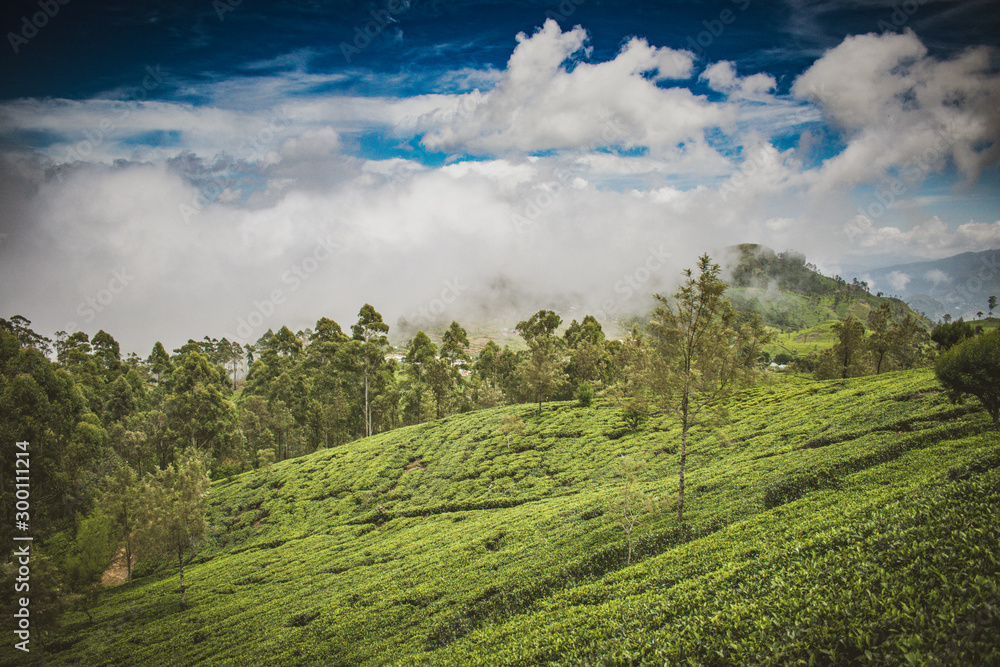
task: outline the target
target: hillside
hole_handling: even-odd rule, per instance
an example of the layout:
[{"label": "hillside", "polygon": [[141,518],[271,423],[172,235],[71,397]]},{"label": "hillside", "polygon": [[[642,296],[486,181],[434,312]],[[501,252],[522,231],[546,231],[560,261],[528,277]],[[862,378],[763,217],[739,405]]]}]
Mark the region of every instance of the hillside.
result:
[{"label": "hillside", "polygon": [[869,312],[888,302],[897,318],[911,315],[928,326],[932,323],[899,299],[885,296],[881,292],[871,293],[867,284],[854,279],[850,283],[838,276],[832,278],[822,275],[806,262],[805,256],[794,252],[776,253],[772,249],[755,244],[741,244],[727,249],[728,255],[723,268],[730,285],[729,293],[737,308],[759,312],[767,324],[788,331],[806,329],[829,322],[841,320],[849,316],[865,321]]},{"label": "hillside", "polygon": [[988,296],[1000,296],[1000,248],[977,252],[968,252],[941,259],[907,263],[877,268],[855,268],[856,273],[872,283],[879,289],[886,290],[898,295],[913,307],[935,320],[941,319],[946,313],[957,319],[976,320],[978,312],[988,312]]},{"label": "hillside", "polygon": [[[1000,440],[977,405],[952,406],[937,389],[933,375],[924,369],[834,383],[788,378],[747,391],[731,405],[732,422],[716,434],[695,431],[689,460],[686,523],[679,527],[671,510],[676,488],[676,430],[654,419],[632,434],[611,405],[548,404],[541,418],[528,406],[497,408],[394,431],[213,483],[211,499],[212,537],[186,570],[189,609],[179,610],[176,566],[103,591],[91,626],[80,612],[66,614],[53,664],[160,664],[166,654],[174,664],[338,665],[659,663],[684,659],[706,663],[870,660],[880,664],[939,656],[947,663],[1000,659],[1000,560],[995,508],[1000,496]],[[647,462],[638,483],[656,505],[637,530],[634,562],[627,567],[622,531],[615,525],[613,503],[621,497],[620,455]],[[507,444],[501,421],[506,414],[519,413],[527,428]]]}]

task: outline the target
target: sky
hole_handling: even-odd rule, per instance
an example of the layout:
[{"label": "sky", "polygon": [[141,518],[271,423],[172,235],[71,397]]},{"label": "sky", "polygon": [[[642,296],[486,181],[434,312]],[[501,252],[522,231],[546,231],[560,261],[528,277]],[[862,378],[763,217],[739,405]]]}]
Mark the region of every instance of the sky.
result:
[{"label": "sky", "polygon": [[539,308],[556,308],[567,319],[590,313],[607,322],[647,308],[653,292],[669,292],[702,252],[721,258],[727,245],[750,242],[803,253],[830,276],[846,266],[884,266],[1000,247],[1000,8],[996,2],[825,0],[675,2],[576,0],[519,2],[410,0],[264,2],[260,0],[153,1],[12,0],[0,12],[0,316],[24,315],[39,333],[106,330],[127,350],[146,356],[157,339],[170,348],[206,336],[252,342],[270,328],[305,329],[326,315],[347,328],[369,302],[397,332],[432,327],[440,321],[524,320]]}]

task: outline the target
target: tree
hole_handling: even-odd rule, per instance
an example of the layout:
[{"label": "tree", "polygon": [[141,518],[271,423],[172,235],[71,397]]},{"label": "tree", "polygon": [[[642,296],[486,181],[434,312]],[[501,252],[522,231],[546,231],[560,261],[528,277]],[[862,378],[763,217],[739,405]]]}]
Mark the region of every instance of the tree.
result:
[{"label": "tree", "polygon": [[923,342],[926,338],[926,332],[912,316],[908,314],[900,320],[894,321],[889,303],[882,303],[879,308],[872,311],[868,318],[868,326],[871,332],[865,341],[865,345],[871,354],[875,365],[875,373],[878,374],[891,363],[893,367],[911,368],[920,355]]},{"label": "tree", "polygon": [[223,397],[221,389],[223,381],[216,367],[212,366],[204,355],[196,351],[190,351],[180,361],[175,369],[168,386],[170,393],[166,403],[166,411],[173,431],[178,441],[186,441],[190,447],[220,449],[223,442],[223,435],[235,423],[235,408],[229,400]]},{"label": "tree", "polygon": [[821,355],[816,374],[817,378],[822,379],[838,378],[844,379],[865,374],[864,353],[866,349],[864,324],[849,315],[845,320],[833,324],[832,329],[837,336],[837,341],[832,348]]},{"label": "tree", "polygon": [[436,402],[428,388],[432,378],[432,374],[438,364],[436,346],[423,331],[417,331],[410,343],[409,349],[405,357],[406,365],[405,370],[410,379],[410,388],[404,394],[405,407],[404,412],[408,413],[413,423],[422,423],[430,411],[435,410]]},{"label": "tree", "polygon": [[983,404],[993,421],[994,427],[1000,429],[1000,330],[995,330],[990,333],[966,340],[956,345],[939,357],[935,365],[935,374],[954,402],[961,402],[966,394],[974,396]]},{"label": "tree", "polygon": [[174,465],[158,471],[157,475],[147,480],[151,512],[150,529],[153,547],[157,553],[170,558],[176,555],[179,567],[182,609],[186,608],[186,591],[184,579],[184,558],[204,537],[207,530],[206,514],[207,510],[207,496],[210,484],[206,454],[188,448],[179,457]]},{"label": "tree", "polygon": [[479,375],[483,381],[495,387],[500,385],[500,358],[502,353],[501,349],[493,340],[489,340],[479,354],[474,365],[474,369]]},{"label": "tree", "polygon": [[468,352],[470,345],[466,330],[459,325],[456,321],[452,321],[448,330],[442,335],[442,343],[439,357],[451,368],[455,370],[467,370],[470,359]]},{"label": "tree", "polygon": [[605,336],[602,328],[598,320],[591,315],[586,315],[580,324],[574,319],[566,330],[563,335],[565,341],[570,348],[575,349],[582,343],[586,341],[596,345],[604,342]]},{"label": "tree", "polygon": [[409,349],[405,357],[405,361],[411,374],[417,382],[422,383],[426,382],[426,376],[429,366],[434,363],[437,353],[437,347],[423,331],[418,331],[411,341]]},{"label": "tree", "polygon": [[365,435],[370,437],[373,433],[372,406],[372,392],[376,374],[385,366],[385,355],[389,347],[387,335],[389,327],[383,320],[381,315],[369,304],[365,304],[359,312],[358,322],[352,326],[353,339],[359,343],[358,354],[363,378]]},{"label": "tree", "polygon": [[637,474],[644,468],[643,464],[633,461],[630,457],[623,456],[619,458],[622,484],[614,504],[614,517],[618,526],[622,530],[626,540],[627,548],[627,564],[630,564],[633,553],[633,535],[635,530],[640,524],[644,516],[655,509],[653,504],[647,496],[638,486]]},{"label": "tree", "polygon": [[677,514],[678,522],[683,521],[685,470],[689,432],[693,426],[710,424],[722,417],[722,404],[735,391],[753,380],[756,373],[755,362],[759,355],[760,345],[769,339],[758,317],[740,320],[729,299],[724,296],[727,285],[720,277],[721,268],[705,254],[698,259],[698,278],[688,268],[684,273],[686,279],[670,299],[662,295],[653,295],[660,305],[651,312],[648,327],[652,355],[649,380],[662,409],[681,424],[681,437]]},{"label": "tree", "polygon": [[72,552],[66,559],[63,565],[64,578],[70,592],[77,596],[81,609],[93,624],[93,619],[90,612],[96,597],[98,583],[112,560],[117,549],[111,519],[99,512],[95,512],[81,521],[77,531],[77,536],[72,548]]},{"label": "tree", "polygon": [[259,469],[263,469],[265,473],[265,480],[269,480],[269,471],[275,460],[275,453],[273,448],[263,448],[256,451]]},{"label": "tree", "polygon": [[581,407],[588,407],[591,405],[594,395],[594,390],[592,385],[588,381],[583,381],[578,385],[576,395],[578,402]]},{"label": "tree", "polygon": [[621,370],[621,379],[616,389],[618,402],[622,416],[630,430],[635,431],[649,418],[651,412],[652,398],[648,381],[650,370],[651,355],[639,326],[633,326],[628,337],[622,344],[618,351],[616,364]]},{"label": "tree", "polygon": [[548,400],[566,381],[561,351],[561,342],[554,334],[562,319],[552,311],[541,310],[528,320],[518,323],[515,329],[528,344],[528,358],[517,367],[517,376],[529,394],[538,405],[538,414],[541,415],[543,401]]},{"label": "tree", "polygon": [[519,436],[525,434],[525,425],[519,415],[515,413],[504,415],[502,431],[505,435],[508,448],[510,447],[511,440],[511,436],[515,435]]},{"label": "tree", "polygon": [[39,351],[44,355],[48,357],[51,352],[51,346],[52,342],[49,338],[39,335],[30,328],[31,322],[22,316],[15,314],[9,321],[0,317],[0,329],[4,329],[16,337],[21,347],[28,348],[33,348]]},{"label": "tree", "polygon": [[975,336],[975,332],[970,324],[959,318],[957,321],[938,325],[931,332],[930,337],[933,342],[936,343],[941,351],[946,351],[965,340]]},{"label": "tree", "polygon": [[138,477],[134,470],[123,463],[116,466],[110,475],[104,479],[103,489],[98,502],[98,512],[108,518],[110,531],[117,543],[122,545],[128,582],[132,581],[132,568],[138,553],[138,545],[141,541],[142,532],[145,528],[141,519],[145,511],[144,500]]},{"label": "tree", "polygon": [[172,371],[172,362],[162,343],[156,342],[147,360],[150,370],[158,384],[164,384]]},{"label": "tree", "polygon": [[993,317],[993,312],[997,305],[997,298],[995,295],[989,297],[988,300],[989,317]]},{"label": "tree", "polygon": [[891,309],[888,303],[882,303],[879,308],[871,311],[868,317],[868,323],[871,333],[866,342],[868,347],[872,354],[876,364],[876,374],[880,374],[885,359],[893,347],[893,338],[890,330],[892,322],[891,317]]}]

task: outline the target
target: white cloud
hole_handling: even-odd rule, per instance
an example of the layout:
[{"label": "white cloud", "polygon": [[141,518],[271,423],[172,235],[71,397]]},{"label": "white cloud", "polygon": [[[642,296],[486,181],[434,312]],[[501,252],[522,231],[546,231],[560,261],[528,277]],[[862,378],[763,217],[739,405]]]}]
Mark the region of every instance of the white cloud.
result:
[{"label": "white cloud", "polygon": [[777,84],[773,76],[762,73],[755,74],[748,77],[739,77],[736,73],[734,62],[726,61],[720,61],[707,68],[700,76],[714,90],[728,94],[732,97],[741,98],[759,99],[767,96],[769,92],[775,89]]},{"label": "white cloud", "polygon": [[819,103],[826,116],[848,136],[848,146],[813,175],[819,189],[875,181],[895,169],[914,186],[929,173],[939,171],[949,158],[967,178],[975,180],[984,167],[1000,159],[1000,77],[992,64],[992,51],[986,47],[972,48],[947,61],[931,55],[914,33],[851,36],[825,54],[796,80],[792,90],[797,97]]},{"label": "white cloud", "polygon": [[989,223],[970,222],[960,225],[954,230],[949,229],[936,215],[935,216],[906,230],[890,225],[877,227],[867,218],[857,217],[851,222],[846,231],[856,246],[882,253],[931,258],[937,258],[973,249],[997,246],[1000,242],[1000,221]]},{"label": "white cloud", "polygon": [[600,146],[646,147],[667,148],[702,136],[705,129],[730,121],[732,112],[721,105],[713,104],[682,87],[657,87],[656,81],[690,77],[693,66],[692,53],[652,47],[644,39],[631,39],[613,60],[600,63],[576,62],[571,71],[564,64],[585,49],[586,33],[580,26],[564,33],[555,21],[549,20],[532,37],[519,33],[517,45],[497,86],[487,93],[471,93],[454,123],[436,128],[422,139],[429,148],[497,152],[513,150],[530,152],[557,149],[585,149]]},{"label": "white cloud", "polygon": [[889,283],[893,290],[900,292],[904,291],[907,285],[911,281],[911,277],[905,273],[897,270],[890,273],[887,276]]},{"label": "white cloud", "polygon": [[935,269],[927,272],[925,275],[925,279],[937,285],[951,281],[950,277],[946,273],[939,269]]}]

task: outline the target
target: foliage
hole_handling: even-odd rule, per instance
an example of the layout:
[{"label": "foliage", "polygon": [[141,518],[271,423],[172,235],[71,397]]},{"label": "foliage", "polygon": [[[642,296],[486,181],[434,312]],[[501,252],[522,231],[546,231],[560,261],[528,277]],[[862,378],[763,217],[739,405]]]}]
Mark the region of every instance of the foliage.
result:
[{"label": "foliage", "polygon": [[959,402],[965,394],[974,396],[981,402],[991,416],[995,428],[1000,428],[1000,329],[957,344],[939,357],[935,365],[935,374],[954,401]]},{"label": "foliage", "polygon": [[593,401],[594,395],[594,390],[592,385],[589,382],[585,381],[579,384],[577,388],[576,395],[578,402],[581,407],[589,407]]},{"label": "foliage", "polygon": [[[167,650],[179,664],[238,664],[253,660],[273,664],[637,664],[793,662],[906,662],[908,652],[917,663],[989,664],[997,658],[996,582],[1000,581],[995,524],[1000,446],[979,406],[952,406],[929,371],[917,370],[826,383],[790,376],[740,392],[729,403],[730,421],[713,432],[697,428],[690,433],[692,480],[683,528],[666,515],[648,513],[634,534],[631,566],[621,528],[604,516],[607,503],[622,486],[620,456],[648,462],[636,475],[635,489],[649,496],[677,490],[662,479],[677,466],[677,452],[661,448],[680,434],[675,421],[653,416],[638,434],[622,428],[618,404],[597,398],[589,411],[567,402],[551,404],[540,419],[530,406],[500,407],[404,428],[272,465],[269,477],[257,470],[213,483],[206,544],[184,568],[199,584],[189,590],[190,611],[183,615],[172,601],[178,583],[173,572],[153,572],[101,593],[90,625],[82,611],[65,613],[53,664],[156,663]],[[519,418],[525,431],[506,445],[505,416]],[[785,500],[766,508],[769,488],[789,489]]]},{"label": "foliage", "polygon": [[946,351],[963,341],[974,337],[976,333],[972,325],[960,318],[958,320],[937,325],[931,332],[930,337],[940,350]]},{"label": "foliage", "polygon": [[149,536],[150,551],[167,558],[176,557],[179,567],[182,610],[186,605],[186,591],[184,579],[184,556],[204,538],[207,529],[206,516],[209,483],[207,458],[192,448],[182,453],[174,465],[158,471],[157,475],[146,481],[143,492],[148,498],[143,521]]},{"label": "foliage", "polygon": [[653,355],[647,378],[661,406],[681,424],[681,443],[677,511],[677,522],[683,521],[684,482],[689,431],[692,427],[712,423],[725,400],[754,376],[753,366],[759,355],[759,345],[768,338],[758,319],[740,321],[730,302],[723,296],[727,286],[719,277],[721,269],[706,254],[699,258],[697,279],[689,268],[685,273],[686,279],[671,299],[655,294],[660,305],[651,313],[649,326]]}]

